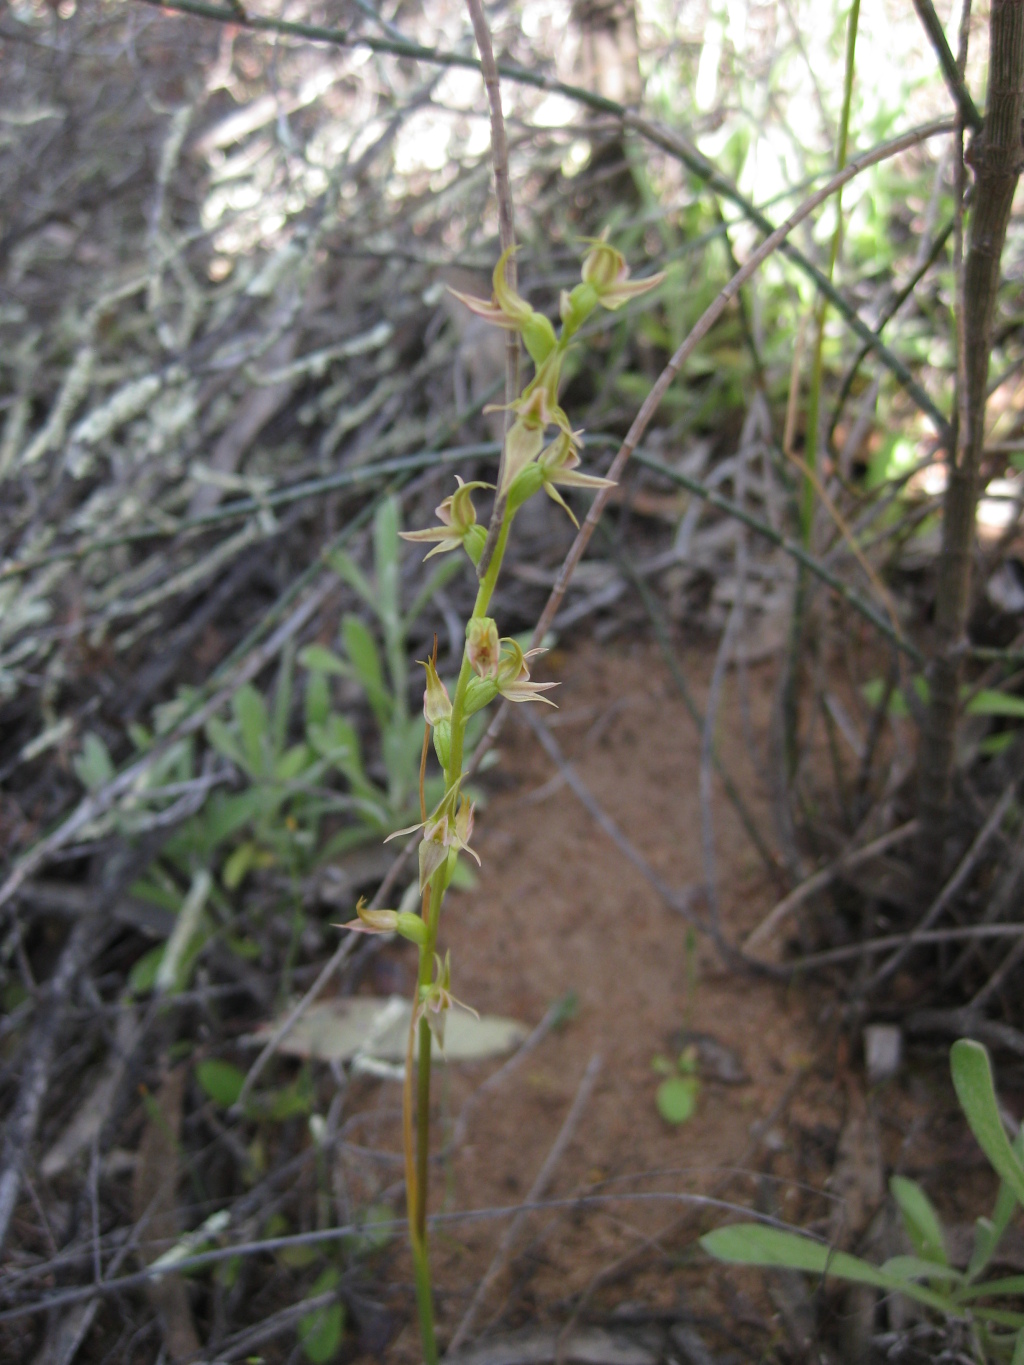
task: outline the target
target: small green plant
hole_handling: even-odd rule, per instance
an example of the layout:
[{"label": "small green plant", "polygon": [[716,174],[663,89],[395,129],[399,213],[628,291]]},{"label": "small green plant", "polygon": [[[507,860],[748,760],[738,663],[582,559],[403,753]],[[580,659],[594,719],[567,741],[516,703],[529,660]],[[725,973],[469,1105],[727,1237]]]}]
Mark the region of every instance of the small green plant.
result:
[{"label": "small green plant", "polygon": [[[516,511],[542,489],[575,520],[559,489],[602,489],[609,481],[579,472],[579,438],[558,402],[563,363],[576,332],[599,305],[614,310],[660,283],[662,276],[632,282],[623,256],[603,239],[593,244],[584,261],[581,282],[560,298],[561,332],[557,336],[551,322],[520,297],[506,280],[507,250],[499,259],[494,274],[491,301],[457,295],[478,317],[520,335],[536,370],[516,402],[501,456],[491,534],[478,522],[472,495],[487,484],[457,480],[457,489],[437,507],[438,525],[404,534],[404,539],[432,545],[427,557],[463,550],[479,574],[476,600],[465,629],[466,641],[453,696],[437,673],[436,652],[425,664],[419,823],[397,833],[422,831],[418,848],[421,912],[358,908],[359,919],[346,927],[369,933],[396,933],[418,945],[419,969],[407,1049],[403,1120],[408,1216],[423,1353],[427,1365],[437,1362],[427,1236],[427,1198],[432,1043],[443,1047],[446,1016],[453,1004],[450,955],[439,957],[438,936],[442,906],[462,852],[480,862],[471,845],[474,810],[464,786],[464,758],[469,720],[499,697],[515,702],[547,701],[543,694],[555,684],[531,681],[530,661],[535,651],[525,651],[515,639],[503,637],[489,611]],[[424,779],[430,741],[443,773],[442,795],[428,803]]]},{"label": "small green plant", "polygon": [[681,1126],[694,1116],[701,1083],[697,1074],[697,1050],[694,1045],[687,1046],[674,1062],[660,1053],[652,1059],[652,1069],[665,1078],[658,1086],[655,1099],[658,1112],[665,1121],[675,1126]]},{"label": "small green plant", "polygon": [[1024,1365],[1024,1275],[983,1279],[1015,1214],[1024,1204],[1024,1126],[1011,1144],[1004,1129],[995,1092],[990,1061],[986,1049],[974,1041],[960,1040],[951,1049],[951,1069],[955,1089],[970,1128],[1001,1182],[992,1214],[976,1220],[974,1246],[968,1265],[962,1270],[951,1264],[941,1220],[925,1192],[916,1182],[895,1176],[889,1185],[915,1254],[894,1257],[879,1266],[833,1248],[806,1235],[757,1223],[739,1224],[716,1230],[701,1238],[701,1245],[716,1259],[736,1264],[800,1270],[821,1276],[829,1275],[902,1295],[948,1318],[964,1321],[971,1333],[977,1360]]},{"label": "small green plant", "polygon": [[[458,569],[457,562],[443,562],[403,611],[399,583],[401,548],[398,504],[389,498],[378,508],[373,525],[374,571],[365,575],[348,555],[336,551],[330,564],[368,606],[378,635],[353,613],[342,618],[337,651],[319,644],[284,653],[269,697],[247,683],[232,696],[228,715],[209,720],[205,734],[210,747],[229,763],[242,788],[231,792],[210,784],[198,767],[195,741],[191,737],[174,744],[148,768],[133,791],[89,830],[94,837],[113,829],[134,836],[160,824],[176,825],[159,858],[133,888],[133,893],[180,918],[187,905],[195,909],[185,933],[172,934],[174,973],[167,970],[168,944],[147,951],[134,966],[129,983],[132,993],[185,989],[200,951],[214,934],[226,935],[231,949],[244,956],[259,946],[230,936],[231,896],[254,872],[271,871],[283,877],[293,899],[296,937],[304,924],[299,882],[317,866],[397,829],[416,816],[422,721],[409,715],[407,633],[435,593]],[[380,765],[368,761],[355,724],[336,706],[332,690],[340,677],[352,683],[369,705],[380,739]],[[88,732],[73,766],[86,789],[97,791],[116,775],[115,765],[101,736]],[[128,731],[137,754],[144,754],[170,729],[193,698],[184,689],[174,701],[157,708],[153,730],[134,723]],[[441,797],[443,777],[428,778],[425,792],[431,805]],[[303,716],[297,737],[293,717],[298,692]],[[214,879],[199,881],[203,897],[190,896],[200,874]]]}]

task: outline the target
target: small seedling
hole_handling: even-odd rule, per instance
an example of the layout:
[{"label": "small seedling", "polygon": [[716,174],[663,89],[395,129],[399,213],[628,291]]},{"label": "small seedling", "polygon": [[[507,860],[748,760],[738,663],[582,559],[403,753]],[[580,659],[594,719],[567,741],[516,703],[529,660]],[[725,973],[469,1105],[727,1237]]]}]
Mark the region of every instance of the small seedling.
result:
[{"label": "small seedling", "polygon": [[691,1044],[685,1048],[675,1062],[660,1054],[652,1060],[652,1069],[665,1078],[658,1087],[656,1094],[656,1106],[663,1119],[674,1126],[681,1126],[694,1116],[701,1083],[697,1073],[697,1048]]}]

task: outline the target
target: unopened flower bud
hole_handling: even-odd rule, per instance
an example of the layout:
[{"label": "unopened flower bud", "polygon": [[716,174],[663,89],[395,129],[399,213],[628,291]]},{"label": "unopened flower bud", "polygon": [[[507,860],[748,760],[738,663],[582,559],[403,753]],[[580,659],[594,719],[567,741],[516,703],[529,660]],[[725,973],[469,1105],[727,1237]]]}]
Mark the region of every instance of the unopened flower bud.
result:
[{"label": "unopened flower bud", "polygon": [[480,678],[496,678],[500,656],[500,643],[496,624],[493,619],[485,617],[475,617],[470,619],[466,627],[467,641],[467,654],[470,664]]},{"label": "unopened flower bud", "polygon": [[449,721],[452,714],[452,705],[448,692],[438,676],[433,658],[424,663],[426,671],[426,685],[423,706],[424,717],[428,724],[434,727],[445,721]]},{"label": "unopened flower bud", "polygon": [[357,910],[359,925],[352,925],[353,929],[371,933],[383,933],[396,932],[398,923],[398,913],[391,909],[365,909],[361,900]]}]

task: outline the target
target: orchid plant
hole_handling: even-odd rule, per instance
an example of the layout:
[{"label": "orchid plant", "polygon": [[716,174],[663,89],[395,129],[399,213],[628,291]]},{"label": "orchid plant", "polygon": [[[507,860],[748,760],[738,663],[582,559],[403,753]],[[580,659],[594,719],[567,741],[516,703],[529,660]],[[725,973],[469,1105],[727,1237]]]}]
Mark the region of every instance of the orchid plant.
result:
[{"label": "orchid plant", "polygon": [[[469,718],[499,697],[512,702],[552,702],[544,694],[556,684],[532,681],[530,665],[541,650],[524,651],[514,639],[500,636],[498,624],[488,614],[516,512],[541,488],[578,524],[559,489],[599,489],[611,486],[607,479],[580,472],[580,437],[558,402],[563,363],[576,332],[599,306],[613,311],[660,284],[663,274],[632,281],[623,255],[603,238],[590,242],[580,283],[560,297],[560,333],[507,283],[505,268],[511,251],[503,252],[493,272],[493,295],[489,301],[451,291],[478,316],[503,329],[518,333],[535,367],[535,375],[514,403],[501,461],[495,502],[493,552],[485,559],[488,531],[477,519],[472,495],[493,485],[456,478],[457,489],[437,507],[438,526],[402,533],[405,540],[433,545],[426,557],[463,550],[478,572],[479,584],[453,697],[437,673],[436,650],[427,662],[423,708],[425,727],[420,774],[421,823],[388,837],[421,831],[418,849],[421,911],[368,910],[359,902],[357,919],[345,927],[364,933],[395,933],[417,944],[419,969],[406,1058],[403,1120],[408,1216],[424,1359],[430,1365],[437,1361],[427,1238],[427,1209],[431,1052],[434,1041],[443,1051],[446,1014],[457,1000],[452,994],[450,954],[439,956],[438,936],[442,905],[461,852],[481,862],[471,845],[475,810],[463,790],[465,729]],[[444,796],[429,813],[423,795],[430,740],[444,775]]]}]

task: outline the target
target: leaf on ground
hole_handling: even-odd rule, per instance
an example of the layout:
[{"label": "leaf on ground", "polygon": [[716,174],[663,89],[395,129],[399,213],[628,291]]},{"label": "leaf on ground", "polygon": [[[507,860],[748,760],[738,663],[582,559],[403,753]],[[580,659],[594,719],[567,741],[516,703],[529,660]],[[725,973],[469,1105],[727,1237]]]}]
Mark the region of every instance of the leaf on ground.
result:
[{"label": "leaf on ground", "polygon": [[[360,997],[332,999],[313,1005],[281,1042],[279,1050],[289,1056],[329,1061],[348,1061],[359,1055],[396,1064],[404,1060],[410,1019],[410,1002],[396,996],[385,998]],[[527,1035],[528,1029],[517,1020],[495,1016],[475,1017],[455,1007],[449,1013],[445,1035],[445,1055],[449,1061],[474,1061],[503,1055],[513,1050]],[[271,1036],[280,1021],[263,1024],[250,1041],[261,1045]]]}]

